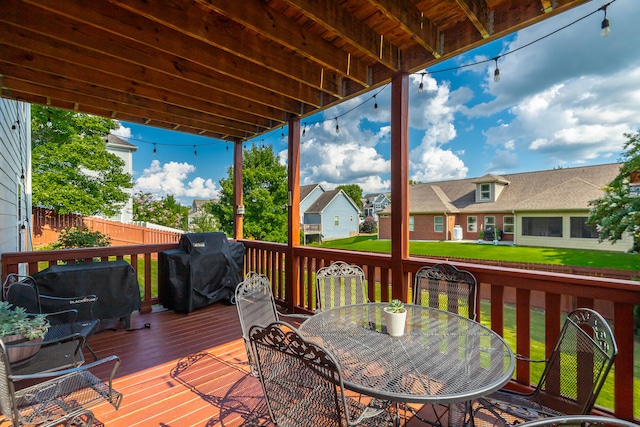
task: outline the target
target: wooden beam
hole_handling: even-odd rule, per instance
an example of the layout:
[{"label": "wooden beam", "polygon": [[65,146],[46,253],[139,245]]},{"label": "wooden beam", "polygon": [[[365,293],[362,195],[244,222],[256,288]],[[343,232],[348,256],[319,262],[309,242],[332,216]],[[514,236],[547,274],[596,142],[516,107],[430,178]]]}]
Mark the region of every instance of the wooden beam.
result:
[{"label": "wooden beam", "polygon": [[[202,13],[201,9],[193,6],[193,2],[173,2],[171,8],[168,3],[162,6],[155,2],[150,2],[142,0],[128,0],[124,1],[112,0],[113,3],[121,7],[120,15],[136,14],[162,25],[158,30],[164,32],[175,31],[177,37],[184,38],[188,36],[190,44],[199,41],[209,46],[214,46],[235,56],[253,63],[252,67],[257,73],[256,66],[278,73],[289,78],[327,92],[339,97],[340,93],[339,78],[326,79],[321,87],[321,68],[304,59],[287,52],[280,47],[269,43],[260,43],[255,34],[243,28],[235,22],[218,15]],[[178,51],[184,51],[186,46],[182,46]],[[281,65],[287,63],[287,68]]]},{"label": "wooden beam", "polygon": [[[53,43],[49,37],[41,34],[49,28],[45,21],[42,10],[35,9],[31,11],[22,11],[36,17],[21,27],[16,27],[0,16],[0,28],[6,33],[2,41],[8,44],[72,63],[84,63],[100,72],[107,72],[124,78],[142,81],[163,91],[174,91],[211,102],[220,103],[226,99],[227,107],[234,108],[238,105],[237,97],[253,104],[257,102],[266,106],[264,117],[274,119],[282,117],[282,111],[300,113],[300,102],[260,87],[249,85],[242,81],[213,72],[194,63],[180,62],[169,55],[158,58],[157,52],[140,53],[125,39],[120,39],[121,44],[116,43],[115,37],[85,25],[68,23],[59,25],[60,34],[64,34],[58,43]],[[86,33],[91,33],[92,40],[100,45],[109,46],[110,53],[106,55],[101,51],[85,49]],[[267,113],[273,110],[275,117]]]},{"label": "wooden beam", "polygon": [[483,38],[487,38],[491,35],[490,12],[487,4],[485,0],[455,0],[463,10],[465,14],[475,27]]},{"label": "wooden beam", "polygon": [[408,155],[409,149],[408,129],[409,117],[409,95],[408,91],[409,83],[409,74],[402,72],[397,72],[392,79],[391,106],[391,187],[393,198],[391,205],[391,238],[392,292],[393,298],[408,302],[408,274],[403,269],[403,261],[409,257],[409,179],[408,175],[409,161]]},{"label": "wooden beam", "polygon": [[233,20],[263,36],[280,44],[319,64],[319,66],[333,71],[363,86],[368,86],[368,66],[357,58],[348,58],[344,52],[302,26],[288,19],[279,12],[275,11],[262,1],[258,0],[229,1],[225,0],[207,0],[199,2],[202,7],[212,10]]},{"label": "wooden beam", "polygon": [[336,0],[315,1],[311,0],[282,0],[289,5],[297,9],[304,15],[328,28],[372,60],[385,65],[389,70],[397,71],[400,63],[399,47],[393,45],[382,36],[344,10],[341,4]]},{"label": "wooden beam", "polygon": [[[337,96],[339,85],[338,80],[326,78],[324,82],[324,88],[320,88],[320,70],[303,61],[289,61],[290,57],[280,57],[281,61],[274,64],[270,67],[260,67],[260,60],[236,54],[232,49],[225,49],[193,38],[181,31],[164,26],[105,2],[100,3],[100,7],[88,8],[84,0],[67,0],[60,2],[53,0],[24,0],[28,4],[45,10],[46,22],[50,28],[56,28],[56,22],[52,22],[52,16],[56,16],[55,21],[61,20],[60,15],[72,20],[76,25],[81,22],[100,30],[109,32],[118,37],[123,37],[136,48],[140,43],[154,50],[157,59],[169,54],[199,64],[219,73],[242,80],[249,85],[264,86],[282,95],[295,97],[295,93],[305,93],[295,83],[282,78],[289,77],[296,82]],[[107,44],[99,46],[100,51],[108,52],[114,47]],[[286,74],[275,70],[278,66],[282,67],[283,62],[288,65]],[[49,30],[51,37],[62,37],[61,32]],[[253,53],[262,58],[259,47]],[[240,40],[226,37],[236,41],[231,46],[241,44]],[[176,67],[180,67],[184,61],[172,64]],[[304,101],[309,102],[317,100],[319,96]],[[20,0],[6,0],[20,4]],[[6,7],[10,12],[14,7]],[[256,44],[253,40],[248,44]]]},{"label": "wooden beam", "polygon": [[430,53],[436,58],[440,58],[439,45],[439,28],[423,15],[423,14],[414,4],[408,1],[402,2],[401,5],[398,1],[386,0],[370,0],[384,15],[386,19],[397,23],[403,31],[411,35],[412,39],[425,50]]},{"label": "wooden beam", "polygon": [[[246,137],[247,132],[257,132],[265,129],[236,123],[227,117],[221,117],[216,121],[209,115],[179,107],[141,98],[135,95],[114,96],[113,92],[105,89],[91,95],[85,95],[92,86],[88,84],[65,79],[4,63],[0,61],[0,69],[4,74],[4,86],[14,91],[39,97],[46,101],[42,102],[31,102],[41,104],[48,100],[55,99],[64,103],[78,103],[84,113],[89,108],[91,113],[108,117],[111,111],[118,111],[122,114],[140,118],[133,121],[147,124],[152,116],[156,122],[178,123],[184,126],[196,129],[202,129],[223,135],[230,135],[240,138]],[[38,81],[43,84],[34,84],[30,81]]]},{"label": "wooden beam", "polygon": [[[222,117],[246,116],[247,120],[255,120],[255,115],[261,116],[271,110],[270,118],[263,118],[265,123],[274,122],[281,123],[284,112],[247,101],[235,100],[229,95],[216,99],[217,103],[194,98],[183,93],[179,93],[169,90],[163,91],[142,83],[136,83],[123,77],[52,58],[45,57],[31,52],[26,52],[10,46],[2,45],[0,52],[0,61],[6,62],[2,69],[7,71],[2,74],[11,75],[12,64],[26,62],[31,70],[37,70],[55,76],[61,80],[67,79],[73,82],[80,82],[90,85],[87,93],[95,93],[99,88],[103,88],[120,93],[111,95],[115,100],[134,95],[164,104],[168,104]],[[61,85],[69,86],[68,82],[62,82]],[[19,79],[19,75],[14,75]]]}]

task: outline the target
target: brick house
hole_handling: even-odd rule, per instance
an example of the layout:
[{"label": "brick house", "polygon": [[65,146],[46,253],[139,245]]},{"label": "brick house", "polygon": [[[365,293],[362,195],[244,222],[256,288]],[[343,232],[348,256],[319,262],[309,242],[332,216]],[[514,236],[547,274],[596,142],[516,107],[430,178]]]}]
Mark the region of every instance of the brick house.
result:
[{"label": "brick house", "polygon": [[[600,165],[500,175],[488,174],[479,178],[475,178],[411,185],[409,193],[409,227],[411,240],[479,240],[481,230],[500,229],[502,241],[531,246],[628,251],[633,245],[631,236],[625,234],[616,244],[598,243],[598,234],[594,226],[586,224],[589,213],[589,201],[599,198],[604,194],[602,188],[617,176],[621,165],[616,163]],[[391,211],[390,206],[379,214],[379,238],[388,240],[391,235]]]}]

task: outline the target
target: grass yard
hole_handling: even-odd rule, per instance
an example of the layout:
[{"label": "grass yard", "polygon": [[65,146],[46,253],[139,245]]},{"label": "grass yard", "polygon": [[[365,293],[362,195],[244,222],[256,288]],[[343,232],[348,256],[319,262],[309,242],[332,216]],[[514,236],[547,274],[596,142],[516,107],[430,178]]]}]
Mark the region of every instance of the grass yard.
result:
[{"label": "grass yard", "polygon": [[[640,254],[635,254],[604,251],[533,247],[485,244],[446,241],[438,242],[412,242],[410,244],[410,254],[423,256],[446,257],[493,260],[574,266],[631,270],[640,270]],[[372,252],[391,253],[391,242],[387,240],[378,240],[375,235],[366,235],[328,241],[316,246],[327,248]]]}]

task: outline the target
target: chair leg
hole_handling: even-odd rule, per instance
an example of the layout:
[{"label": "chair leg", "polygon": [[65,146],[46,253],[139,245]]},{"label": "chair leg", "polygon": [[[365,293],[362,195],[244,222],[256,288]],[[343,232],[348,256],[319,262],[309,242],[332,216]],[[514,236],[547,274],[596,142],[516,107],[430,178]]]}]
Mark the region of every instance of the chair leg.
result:
[{"label": "chair leg", "polygon": [[87,350],[91,353],[95,360],[96,362],[99,359],[97,355],[88,343],[85,343],[85,346]]}]

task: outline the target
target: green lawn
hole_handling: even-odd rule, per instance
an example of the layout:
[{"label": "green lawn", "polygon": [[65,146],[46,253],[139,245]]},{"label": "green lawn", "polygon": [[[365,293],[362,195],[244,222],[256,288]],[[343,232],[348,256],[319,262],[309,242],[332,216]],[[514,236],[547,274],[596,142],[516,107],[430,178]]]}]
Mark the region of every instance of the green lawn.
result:
[{"label": "green lawn", "polygon": [[[546,264],[608,268],[630,270],[640,270],[640,254],[635,254],[606,251],[548,248],[502,245],[455,242],[448,241],[446,242],[410,242],[410,251],[412,255],[465,258]],[[388,240],[377,240],[376,236],[366,235],[328,241],[321,244],[320,247],[358,251],[390,253],[392,243]]]}]

